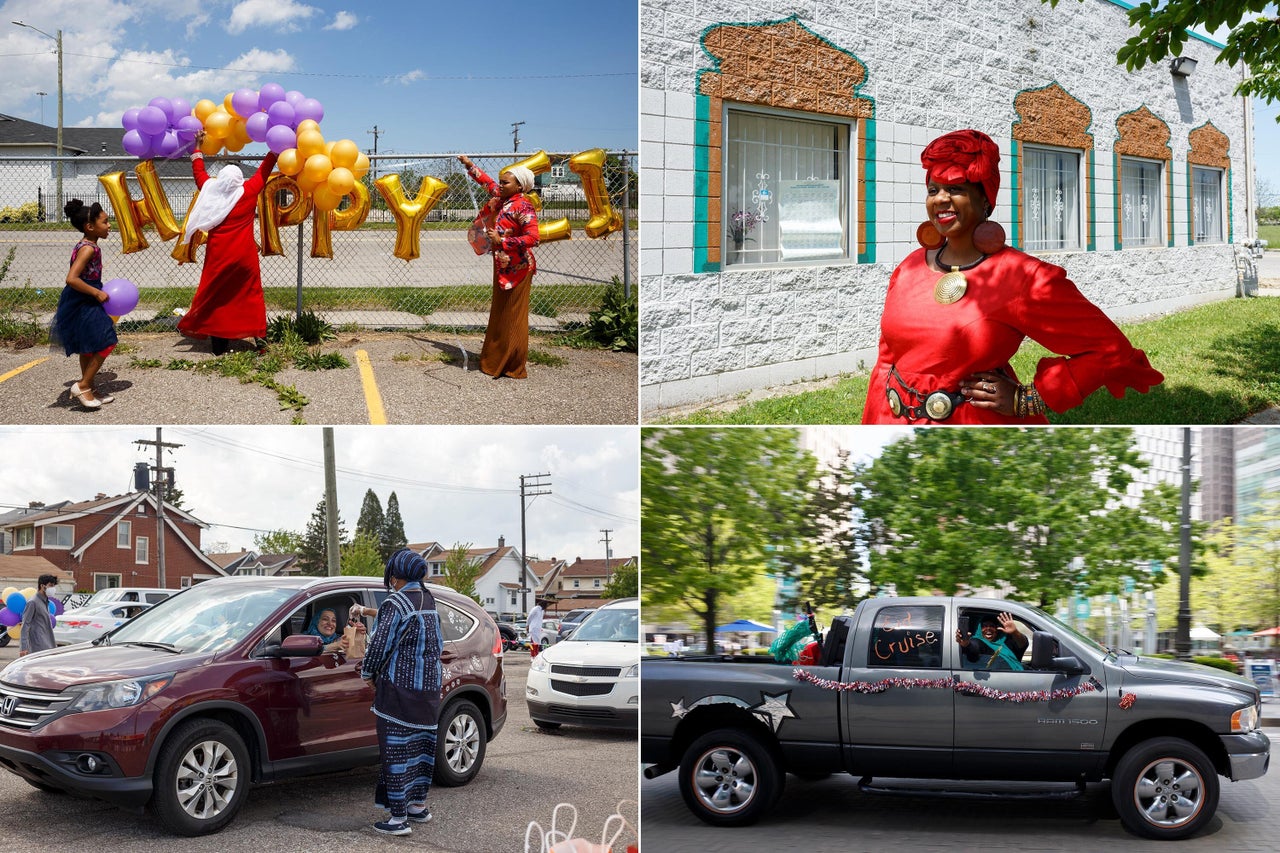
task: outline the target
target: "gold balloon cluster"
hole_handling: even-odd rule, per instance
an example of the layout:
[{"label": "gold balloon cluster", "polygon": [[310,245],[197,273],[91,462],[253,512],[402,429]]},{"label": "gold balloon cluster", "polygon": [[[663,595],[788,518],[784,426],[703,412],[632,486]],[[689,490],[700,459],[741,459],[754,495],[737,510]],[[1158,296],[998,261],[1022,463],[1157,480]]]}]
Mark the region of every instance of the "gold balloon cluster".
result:
[{"label": "gold balloon cluster", "polygon": [[297,146],[281,152],[276,165],[282,174],[294,178],[299,189],[310,196],[316,209],[325,212],[336,210],[344,197],[350,194],[370,169],[370,160],[351,139],[326,142],[317,123],[311,120],[305,120],[298,125]]}]

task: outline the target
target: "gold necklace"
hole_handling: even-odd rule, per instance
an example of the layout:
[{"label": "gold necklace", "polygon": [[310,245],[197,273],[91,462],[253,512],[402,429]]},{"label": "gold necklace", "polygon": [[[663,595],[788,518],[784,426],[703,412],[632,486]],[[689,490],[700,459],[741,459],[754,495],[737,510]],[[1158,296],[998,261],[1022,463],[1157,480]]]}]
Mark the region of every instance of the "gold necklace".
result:
[{"label": "gold necklace", "polygon": [[[939,304],[948,305],[959,301],[967,291],[967,279],[963,271],[974,268],[988,256],[983,254],[980,258],[969,264],[962,266],[950,265],[950,271],[945,273],[936,280],[934,287],[934,298]],[[948,266],[941,261],[941,255],[948,245],[944,242],[935,256],[935,262],[942,266]]]}]

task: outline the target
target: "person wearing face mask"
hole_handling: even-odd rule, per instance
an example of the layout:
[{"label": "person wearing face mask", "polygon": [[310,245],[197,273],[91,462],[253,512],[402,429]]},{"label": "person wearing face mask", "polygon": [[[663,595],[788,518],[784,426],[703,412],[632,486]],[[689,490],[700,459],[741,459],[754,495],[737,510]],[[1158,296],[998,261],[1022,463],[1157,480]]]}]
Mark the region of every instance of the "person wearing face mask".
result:
[{"label": "person wearing face mask", "polygon": [[[990,218],[1000,185],[998,147],[987,135],[975,130],[961,130],[936,138],[920,155],[926,174],[926,220],[916,232],[922,247],[903,260],[890,277],[881,324],[878,358],[869,382],[862,423],[1047,424],[1047,411],[1062,412],[1079,404],[1104,385],[1118,399],[1128,386],[1144,393],[1165,378],[1099,308],[1082,295],[1062,268],[1006,246],[1004,229]],[[1027,336],[1059,356],[1041,359],[1033,376],[1025,384],[1015,374],[1009,362]]]},{"label": "person wearing face mask", "polygon": [[37,592],[25,606],[21,623],[19,656],[54,648],[55,644],[49,606],[49,590],[56,587],[58,580],[56,576],[49,574],[39,576],[37,583]]},{"label": "person wearing face mask", "polygon": [[984,614],[980,622],[980,634],[966,637],[960,630],[956,630],[956,640],[966,661],[978,669],[1023,671],[1021,659],[1029,644],[1028,639],[1018,630],[1010,613],[1004,612],[998,615]]}]

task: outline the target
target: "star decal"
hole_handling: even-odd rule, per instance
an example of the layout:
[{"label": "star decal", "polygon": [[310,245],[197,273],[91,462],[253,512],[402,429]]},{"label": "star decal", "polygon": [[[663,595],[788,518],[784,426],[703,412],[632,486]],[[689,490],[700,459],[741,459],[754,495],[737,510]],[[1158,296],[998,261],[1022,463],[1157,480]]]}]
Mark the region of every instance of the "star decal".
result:
[{"label": "star decal", "polygon": [[761,692],[762,699],[761,703],[749,709],[753,713],[769,722],[774,732],[776,733],[784,718],[797,718],[797,716],[788,705],[788,701],[791,691],[787,691],[779,694],[766,694]]},{"label": "star decal", "polygon": [[670,703],[672,708],[672,717],[675,718],[681,719],[688,713],[690,709],[685,708],[683,702],[683,698],[682,698],[675,703]]}]

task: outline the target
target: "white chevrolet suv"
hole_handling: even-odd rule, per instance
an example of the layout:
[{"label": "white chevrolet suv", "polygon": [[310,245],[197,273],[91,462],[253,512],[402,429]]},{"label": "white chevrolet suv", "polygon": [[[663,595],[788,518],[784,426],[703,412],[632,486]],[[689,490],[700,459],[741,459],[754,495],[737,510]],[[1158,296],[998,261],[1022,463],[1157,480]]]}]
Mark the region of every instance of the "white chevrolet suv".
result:
[{"label": "white chevrolet suv", "polygon": [[637,598],[624,598],[603,605],[585,619],[571,636],[544,650],[531,662],[526,687],[526,699],[530,716],[539,728],[554,729],[565,723],[605,728],[636,729],[638,720],[639,624],[639,602]]}]

